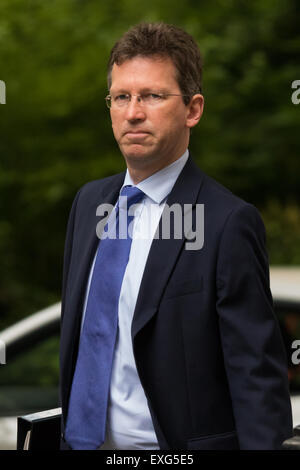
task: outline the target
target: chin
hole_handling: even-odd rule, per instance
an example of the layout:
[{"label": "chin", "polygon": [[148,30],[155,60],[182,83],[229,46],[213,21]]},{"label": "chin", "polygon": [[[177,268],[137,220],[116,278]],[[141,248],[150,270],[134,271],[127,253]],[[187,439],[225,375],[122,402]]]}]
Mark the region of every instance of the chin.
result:
[{"label": "chin", "polygon": [[126,161],[127,160],[137,162],[141,161],[141,162],[150,160],[151,161],[153,159],[154,155],[152,151],[150,151],[139,145],[134,145],[136,146],[131,146],[131,148],[121,149],[123,155]]},{"label": "chin", "polygon": [[145,154],[131,153],[127,153],[129,154],[125,154],[124,157],[126,161],[131,166],[143,166],[152,161],[153,160],[151,157],[151,156]]}]

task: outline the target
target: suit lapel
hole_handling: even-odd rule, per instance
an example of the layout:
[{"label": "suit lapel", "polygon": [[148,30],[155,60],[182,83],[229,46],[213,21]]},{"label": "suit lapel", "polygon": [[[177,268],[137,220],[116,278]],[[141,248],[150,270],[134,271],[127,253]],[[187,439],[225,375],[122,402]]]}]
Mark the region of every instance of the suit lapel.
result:
[{"label": "suit lapel", "polygon": [[[132,324],[132,340],[136,335],[149,321],[157,311],[161,297],[180,252],[184,247],[185,240],[184,236],[179,239],[172,238],[172,226],[170,239],[161,239],[161,237],[153,240],[145,268],[138,296]],[[189,158],[185,166],[179,176],[172,190],[167,199],[167,205],[180,204],[183,215],[186,204],[195,206],[203,179],[202,173],[190,158]],[[158,230],[161,232],[162,226],[162,219],[161,217]],[[165,207],[164,211],[168,210]]]}]

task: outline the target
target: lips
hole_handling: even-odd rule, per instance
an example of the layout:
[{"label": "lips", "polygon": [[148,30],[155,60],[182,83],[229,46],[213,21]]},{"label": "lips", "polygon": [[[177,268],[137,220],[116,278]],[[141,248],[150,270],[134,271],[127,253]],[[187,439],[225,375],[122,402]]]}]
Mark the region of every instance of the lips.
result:
[{"label": "lips", "polygon": [[136,136],[142,135],[142,136],[150,134],[149,133],[149,132],[142,130],[131,130],[126,132],[125,131],[125,135],[129,135]]},{"label": "lips", "polygon": [[127,131],[125,134],[125,138],[127,138],[127,140],[135,142],[138,142],[143,140],[149,136],[149,132],[144,131],[140,130],[139,131],[133,130],[135,131]]}]

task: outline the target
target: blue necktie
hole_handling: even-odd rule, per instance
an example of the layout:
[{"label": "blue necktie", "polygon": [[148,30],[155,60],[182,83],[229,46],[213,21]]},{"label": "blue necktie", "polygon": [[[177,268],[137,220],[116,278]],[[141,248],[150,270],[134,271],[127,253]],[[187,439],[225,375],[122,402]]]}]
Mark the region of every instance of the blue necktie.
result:
[{"label": "blue necktie", "polygon": [[83,450],[96,449],[103,444],[105,437],[107,406],[109,393],[111,373],[118,322],[118,302],[124,273],[128,262],[131,244],[131,233],[128,237],[129,224],[134,218],[123,210],[124,201],[127,201],[127,211],[132,205],[140,202],[144,196],[143,192],[136,187],[126,186],[121,190],[121,196],[116,207],[115,218],[116,225],[108,223],[114,218],[112,213],[105,228],[106,237],[101,240],[98,250],[91,282],[83,327],[80,340],[78,356],[71,390],[65,435],[65,439],[73,449]]}]

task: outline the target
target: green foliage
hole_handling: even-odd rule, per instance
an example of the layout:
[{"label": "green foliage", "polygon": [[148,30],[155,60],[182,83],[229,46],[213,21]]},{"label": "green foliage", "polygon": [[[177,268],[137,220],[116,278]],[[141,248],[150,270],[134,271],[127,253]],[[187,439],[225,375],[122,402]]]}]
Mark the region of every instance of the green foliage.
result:
[{"label": "green foliage", "polygon": [[267,236],[267,244],[270,255],[270,262],[274,265],[290,265],[295,264],[300,265],[300,214],[299,205],[295,203],[291,203],[285,205],[275,200],[268,203],[261,212],[263,218],[266,226]]},{"label": "green foliage", "polygon": [[257,205],[266,217],[271,260],[284,263],[299,263],[300,253],[299,234],[299,205],[298,176],[300,168],[298,131],[300,122],[300,108],[291,103],[291,82],[300,78],[299,62],[300,40],[296,0],[227,0],[205,1],[187,0],[175,3],[170,0],[154,1],[118,0],[111,2],[95,0],[0,0],[0,79],[7,83],[7,105],[0,105],[0,248],[2,272],[0,290],[0,328],[59,299],[60,293],[64,238],[69,208],[78,188],[87,181],[121,171],[125,167],[113,137],[104,98],[107,93],[106,78],[106,65],[111,47],[119,36],[132,25],[140,21],[165,21],[183,27],[197,39],[204,58],[205,115],[192,136],[191,150],[201,167],[240,196]]}]

